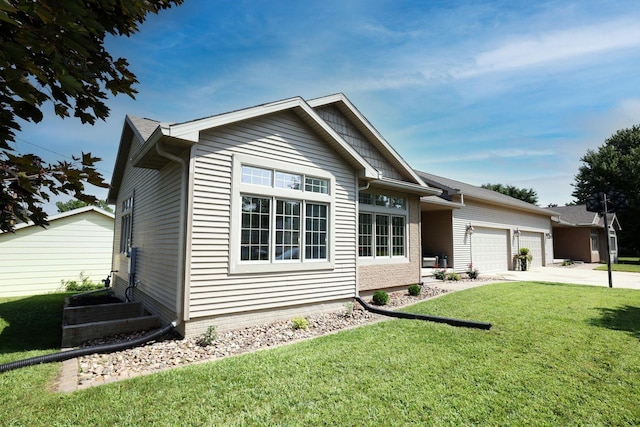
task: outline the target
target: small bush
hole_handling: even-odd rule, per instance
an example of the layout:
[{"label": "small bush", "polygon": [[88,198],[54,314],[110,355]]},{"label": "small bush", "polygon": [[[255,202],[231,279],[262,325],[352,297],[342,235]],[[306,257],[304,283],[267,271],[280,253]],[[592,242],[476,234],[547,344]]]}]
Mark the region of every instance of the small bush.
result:
[{"label": "small bush", "polygon": [[376,291],[373,295],[373,303],[380,306],[385,305],[387,304],[389,300],[389,296],[386,292],[382,291]]},{"label": "small bush", "polygon": [[434,271],[434,277],[439,280],[445,280],[446,276],[446,270],[444,269],[438,269]]},{"label": "small bush", "polygon": [[82,292],[100,289],[104,288],[104,284],[100,283],[92,282],[88,277],[84,275],[84,271],[79,274],[79,280],[61,280],[61,284],[64,289],[68,292]]},{"label": "small bush", "polygon": [[468,268],[466,271],[467,277],[470,279],[474,280],[478,278],[479,276],[479,270],[475,268],[473,268],[472,264],[469,264]]},{"label": "small bush", "polygon": [[345,311],[344,316],[347,317],[351,317],[353,313],[353,311],[355,307],[355,303],[350,301],[344,304]]},{"label": "small bush", "polygon": [[205,333],[204,333],[198,338],[197,343],[200,346],[205,347],[210,345],[217,339],[217,335],[216,328],[214,325],[210,325],[207,329]]},{"label": "small bush", "polygon": [[409,295],[414,296],[416,296],[420,295],[421,291],[421,287],[419,285],[415,284],[408,286],[408,291]]},{"label": "small bush", "polygon": [[447,280],[455,281],[459,281],[461,278],[460,274],[459,274],[455,272],[452,272],[447,275]]},{"label": "small bush", "polygon": [[308,322],[305,318],[301,317],[296,317],[291,320],[292,328],[293,330],[306,329],[308,328]]}]

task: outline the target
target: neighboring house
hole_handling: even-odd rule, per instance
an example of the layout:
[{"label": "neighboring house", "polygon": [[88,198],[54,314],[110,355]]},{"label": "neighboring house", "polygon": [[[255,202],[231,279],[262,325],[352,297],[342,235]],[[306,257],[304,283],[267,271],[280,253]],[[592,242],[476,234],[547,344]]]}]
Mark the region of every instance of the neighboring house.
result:
[{"label": "neighboring house", "polygon": [[422,245],[425,262],[437,257],[441,260],[446,257],[448,267],[460,272],[466,270],[470,264],[482,273],[494,272],[518,269],[518,265],[512,261],[520,248],[529,248],[533,257],[532,266],[544,266],[552,263],[554,258],[553,251],[551,217],[553,213],[548,210],[494,191],[419,171],[415,171],[429,185],[442,190],[442,195],[423,197],[421,201],[422,223]]},{"label": "neighboring house", "polygon": [[63,290],[62,281],[79,280],[81,273],[91,281],[98,282],[107,277],[111,269],[113,240],[114,215],[97,207],[88,206],[48,217],[49,224],[45,229],[30,222],[16,225],[14,233],[7,232],[0,234],[0,297],[33,295]]},{"label": "neighboring house", "polygon": [[178,320],[181,334],[195,337],[211,326],[224,330],[254,323],[341,308],[361,291],[406,286],[421,281],[420,196],[437,195],[441,191],[428,187],[343,94],[308,100],[297,97],[183,123],[170,124],[126,116],[108,200],[117,206],[114,244],[114,288],[119,295],[142,301],[146,309],[167,321]]},{"label": "neighboring house", "polygon": [[612,262],[618,262],[617,232],[622,229],[615,214],[608,214],[607,219],[609,230],[605,231],[604,216],[597,213],[586,211],[586,205],[577,205],[575,206],[564,206],[550,208],[558,214],[554,218],[553,226],[554,242],[554,251],[556,258],[579,261],[590,263],[596,263],[607,260],[606,243],[607,235],[609,239],[611,258]]}]

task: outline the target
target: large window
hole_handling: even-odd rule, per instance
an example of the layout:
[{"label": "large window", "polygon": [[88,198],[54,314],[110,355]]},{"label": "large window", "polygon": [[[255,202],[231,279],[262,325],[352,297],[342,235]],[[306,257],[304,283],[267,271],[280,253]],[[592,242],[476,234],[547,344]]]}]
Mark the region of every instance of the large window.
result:
[{"label": "large window", "polygon": [[[241,180],[243,184],[240,191],[241,207],[240,246],[240,262],[248,264],[270,264],[299,263],[307,261],[327,261],[329,256],[329,224],[330,202],[329,194],[330,184],[329,179],[300,173],[294,173],[277,169],[270,169],[242,164],[241,169]],[[264,192],[266,194],[248,194],[249,191],[256,193]]]},{"label": "large window", "polygon": [[120,239],[119,252],[122,253],[128,254],[130,248],[132,244],[133,228],[133,215],[132,217],[133,209],[133,195],[123,201],[120,206],[121,210],[121,228]]},{"label": "large window", "polygon": [[406,256],[406,220],[407,216],[406,209],[406,199],[399,197],[393,197],[381,194],[360,193],[359,198],[360,209],[358,231],[359,256],[379,259]]}]

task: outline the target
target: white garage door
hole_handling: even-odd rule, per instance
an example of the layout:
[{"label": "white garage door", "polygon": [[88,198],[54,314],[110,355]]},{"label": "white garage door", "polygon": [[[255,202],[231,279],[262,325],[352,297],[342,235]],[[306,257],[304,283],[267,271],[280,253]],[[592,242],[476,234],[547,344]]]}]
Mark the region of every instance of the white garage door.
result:
[{"label": "white garage door", "polygon": [[533,257],[530,265],[533,267],[541,267],[544,259],[543,237],[543,233],[527,232],[522,231],[519,238],[520,248],[526,247],[530,249],[530,253]]},{"label": "white garage door", "polygon": [[503,229],[478,228],[476,227],[472,236],[472,248],[473,266],[483,273],[502,271],[508,270],[509,257],[508,244],[508,231]]}]

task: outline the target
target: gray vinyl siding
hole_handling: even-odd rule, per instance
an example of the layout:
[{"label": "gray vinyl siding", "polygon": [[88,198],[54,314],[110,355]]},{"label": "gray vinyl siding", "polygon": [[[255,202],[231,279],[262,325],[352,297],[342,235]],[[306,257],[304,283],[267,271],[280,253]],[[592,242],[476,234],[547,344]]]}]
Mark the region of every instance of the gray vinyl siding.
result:
[{"label": "gray vinyl siding", "polygon": [[330,105],[316,108],[315,110],[322,119],[327,123],[369,163],[386,177],[404,181],[404,178],[393,166],[379,150],[375,148],[341,112],[335,107]]},{"label": "gray vinyl siding", "polygon": [[[355,204],[356,182],[354,171],[328,145],[315,134],[295,115],[289,112],[282,112],[201,132],[195,155],[192,226],[189,273],[188,315],[190,319],[256,310],[261,310],[328,301],[355,296],[356,283],[356,208]],[[236,201],[232,200],[232,161],[236,153],[284,162],[296,166],[311,167],[331,172],[335,179],[334,226],[334,240],[329,242],[335,247],[335,268],[327,270],[241,274],[230,274],[231,206]]]},{"label": "gray vinyl siding", "polygon": [[[457,271],[464,271],[470,262],[469,240],[466,235],[466,225],[470,224],[475,227],[482,227],[505,230],[509,237],[509,257],[513,256],[517,250],[517,242],[512,234],[515,227],[522,231],[546,234],[551,232],[551,222],[549,216],[538,215],[475,202],[465,199],[465,207],[452,210],[453,221],[454,263],[452,267]],[[553,260],[553,249],[551,241],[545,238],[543,243],[545,247],[545,260]]]},{"label": "gray vinyl siding", "polygon": [[[133,221],[132,246],[138,248],[136,278],[139,282],[134,292],[134,299],[141,299],[150,311],[175,313],[177,301],[177,276],[179,221],[181,182],[181,166],[175,163],[170,163],[161,170],[135,168],[128,163],[124,173],[116,207],[116,219],[114,235],[114,263],[118,278],[116,290],[122,297],[128,278],[128,258],[119,252],[120,245],[121,211],[122,201],[133,195]],[[139,147],[139,143],[134,140],[129,158]],[[160,304],[165,308],[160,308],[155,305]]]}]

